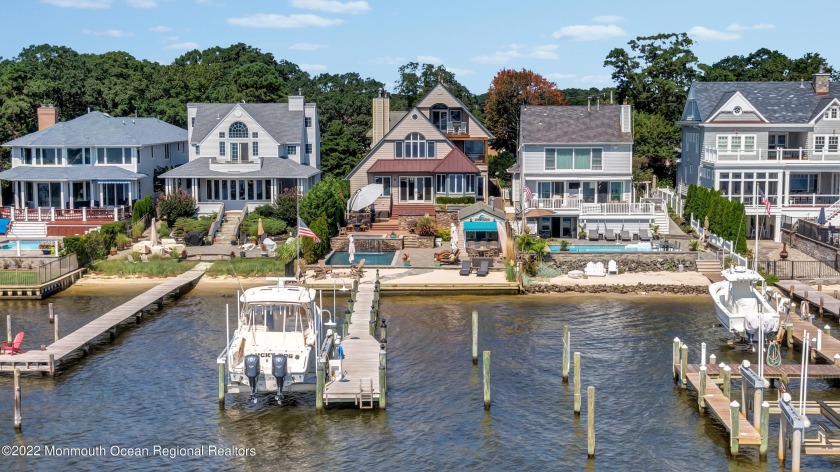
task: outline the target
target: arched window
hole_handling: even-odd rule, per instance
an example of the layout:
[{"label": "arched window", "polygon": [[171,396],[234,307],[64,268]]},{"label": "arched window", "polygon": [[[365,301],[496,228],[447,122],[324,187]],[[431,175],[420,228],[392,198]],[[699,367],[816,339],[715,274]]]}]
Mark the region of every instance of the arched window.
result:
[{"label": "arched window", "polygon": [[248,138],[248,128],[244,123],[240,122],[235,122],[229,127],[228,136],[230,138]]},{"label": "arched window", "polygon": [[414,132],[408,134],[405,138],[405,158],[426,158],[426,140],[424,135],[418,132]]}]

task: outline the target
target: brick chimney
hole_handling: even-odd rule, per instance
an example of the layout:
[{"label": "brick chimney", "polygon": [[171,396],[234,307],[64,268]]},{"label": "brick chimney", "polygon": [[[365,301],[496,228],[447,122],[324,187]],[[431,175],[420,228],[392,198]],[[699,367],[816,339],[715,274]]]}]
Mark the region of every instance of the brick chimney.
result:
[{"label": "brick chimney", "polygon": [[37,108],[38,131],[40,131],[48,128],[58,122],[58,116],[59,112],[58,108],[52,105],[43,105]]},{"label": "brick chimney", "polygon": [[823,66],[820,66],[819,72],[814,74],[813,75],[813,80],[812,84],[816,95],[827,95],[829,92],[829,74],[825,72]]},{"label": "brick chimney", "polygon": [[373,98],[372,115],[372,138],[371,147],[375,146],[390,131],[390,101],[389,97],[381,88],[378,97]]}]

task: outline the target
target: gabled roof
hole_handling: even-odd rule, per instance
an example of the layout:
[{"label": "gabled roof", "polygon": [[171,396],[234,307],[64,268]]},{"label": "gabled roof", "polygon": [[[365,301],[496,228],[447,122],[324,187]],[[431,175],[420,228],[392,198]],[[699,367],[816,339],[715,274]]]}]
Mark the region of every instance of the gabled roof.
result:
[{"label": "gabled roof", "polygon": [[319,174],[320,171],[309,166],[302,165],[291,160],[274,157],[263,157],[261,170],[245,172],[223,172],[210,169],[210,157],[200,157],[158,176],[162,178],[211,178],[215,177],[220,178],[307,178]]},{"label": "gabled roof", "polygon": [[141,117],[114,117],[98,111],[94,111],[65,122],[60,122],[43,130],[28,134],[3,144],[4,147],[20,146],[69,147],[109,146],[140,146],[183,141],[187,141],[187,131],[178,127],[154,118]]},{"label": "gabled roof", "polygon": [[278,143],[283,144],[302,142],[302,135],[304,131],[304,111],[289,111],[287,103],[195,103],[187,106],[196,108],[196,115],[191,138],[191,144],[199,144],[216,129],[219,123],[238,106],[246,113]]},{"label": "gabled roof", "polygon": [[0,180],[23,181],[51,181],[88,180],[134,181],[144,179],[147,175],[132,172],[124,168],[110,165],[58,166],[36,166],[22,165],[0,172]]},{"label": "gabled roof", "polygon": [[435,92],[439,87],[446,91],[455,101],[461,108],[465,112],[472,118],[487,135],[490,140],[494,139],[495,137],[483,124],[480,120],[479,120],[470,112],[468,107],[449,90],[444,84],[439,82],[436,86],[432,88],[429,92],[418,100],[417,103],[420,103]]},{"label": "gabled roof", "polygon": [[434,170],[437,173],[479,173],[481,172],[475,164],[461,151],[457,148],[453,148],[439,163]]},{"label": "gabled roof", "polygon": [[498,210],[483,202],[477,202],[474,204],[459,210],[458,215],[459,221],[463,221],[476,214],[482,213],[486,213],[493,216],[500,221],[505,221],[505,215],[503,211]]},{"label": "gabled roof", "polygon": [[683,119],[687,117],[689,109],[697,111],[693,121],[705,122],[712,116],[724,98],[737,92],[750,102],[761,115],[771,123],[808,124],[825,106],[825,101],[840,97],[840,83],[830,82],[828,95],[817,95],[810,82],[696,82],[691,85]]},{"label": "gabled roof", "polygon": [[522,144],[573,144],[596,143],[633,143],[632,133],[621,133],[621,105],[600,105],[600,109],[596,107],[578,106],[527,106],[522,108],[520,124]]}]

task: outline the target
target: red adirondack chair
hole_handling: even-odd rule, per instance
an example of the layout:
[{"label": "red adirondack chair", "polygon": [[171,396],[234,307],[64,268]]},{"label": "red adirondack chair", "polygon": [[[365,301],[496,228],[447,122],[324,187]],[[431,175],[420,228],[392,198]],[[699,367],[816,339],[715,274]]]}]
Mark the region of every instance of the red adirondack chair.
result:
[{"label": "red adirondack chair", "polygon": [[20,349],[24,336],[24,332],[19,332],[15,337],[11,345],[8,345],[6,341],[3,341],[2,346],[0,346],[0,353],[10,353],[12,356],[16,353],[22,353],[26,352]]}]

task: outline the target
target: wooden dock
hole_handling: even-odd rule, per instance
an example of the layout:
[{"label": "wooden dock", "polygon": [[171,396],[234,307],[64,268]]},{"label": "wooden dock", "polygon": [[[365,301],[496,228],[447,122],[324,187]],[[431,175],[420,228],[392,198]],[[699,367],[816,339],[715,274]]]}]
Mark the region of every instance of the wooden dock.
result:
[{"label": "wooden dock", "polygon": [[[323,395],[325,404],[336,403],[354,403],[363,408],[370,408],[374,402],[380,403],[380,343],[374,336],[370,335],[371,312],[375,299],[375,283],[370,283],[357,286],[358,290],[350,319],[347,337],[340,342],[346,356],[342,362],[342,369],[345,373],[344,380],[330,380],[326,382]],[[375,305],[378,312],[378,299]],[[378,313],[373,319],[378,319]]]},{"label": "wooden dock", "polygon": [[779,280],[775,285],[790,296],[791,287],[793,290],[793,301],[800,300],[807,300],[812,310],[818,310],[822,302],[823,314],[836,318],[840,317],[840,300],[811,286],[795,280]]},{"label": "wooden dock", "polygon": [[[764,378],[771,380],[779,379],[786,381],[791,378],[798,378],[800,374],[800,365],[796,364],[784,364],[779,366],[764,366]],[[808,370],[808,377],[811,379],[840,379],[840,366],[821,364],[810,364]],[[712,380],[720,378],[720,368],[716,365],[706,365],[708,377]],[[687,374],[699,374],[701,364],[688,364],[686,370]],[[732,379],[741,378],[737,368],[733,368],[731,375]],[[680,365],[675,365],[676,369],[680,371]]]},{"label": "wooden dock", "polygon": [[144,310],[151,305],[163,306],[164,297],[173,293],[178,295],[192,288],[202,276],[210,265],[209,263],[200,263],[192,269],[174,278],[165,281],[127,302],[117,307],[85,325],[42,350],[32,350],[16,355],[4,354],[0,355],[0,372],[13,372],[16,367],[22,372],[47,372],[54,374],[57,365],[68,362],[76,351],[86,352],[97,337],[110,332],[112,339],[116,334],[117,326],[132,317],[139,320]]},{"label": "wooden dock", "polygon": [[[814,349],[816,356],[825,360],[833,364],[837,363],[839,358],[834,357],[840,355],[840,341],[829,334],[823,333],[821,337],[821,347],[818,349]],[[790,329],[793,340],[801,346],[806,332],[809,334],[811,339],[816,338],[817,333],[820,329],[808,320],[800,320],[798,316],[791,315],[789,323],[794,326]],[[809,378],[813,368],[819,366],[813,365],[809,367]],[[834,365],[830,365],[839,371],[840,373],[840,366]]]}]

